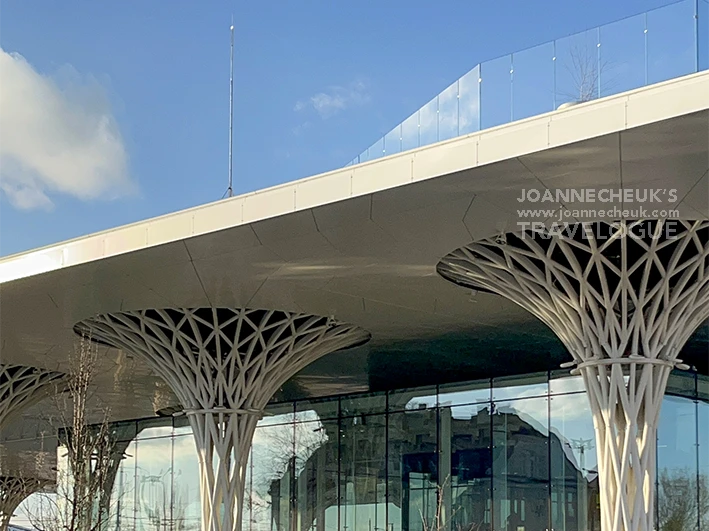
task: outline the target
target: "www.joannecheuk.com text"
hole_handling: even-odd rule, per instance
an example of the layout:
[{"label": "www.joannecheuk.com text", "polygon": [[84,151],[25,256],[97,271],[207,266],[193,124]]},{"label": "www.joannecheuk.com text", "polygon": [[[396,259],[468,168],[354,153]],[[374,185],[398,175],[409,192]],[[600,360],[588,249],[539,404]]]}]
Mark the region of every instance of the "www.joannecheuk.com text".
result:
[{"label": "www.joannecheuk.com text", "polygon": [[619,201],[626,203],[674,203],[678,200],[677,189],[655,188],[651,189],[643,188],[621,188],[617,189],[607,188],[598,189],[592,188],[568,188],[564,189],[521,189],[521,195],[517,198],[517,202],[546,203],[587,203],[600,202],[605,203]]}]

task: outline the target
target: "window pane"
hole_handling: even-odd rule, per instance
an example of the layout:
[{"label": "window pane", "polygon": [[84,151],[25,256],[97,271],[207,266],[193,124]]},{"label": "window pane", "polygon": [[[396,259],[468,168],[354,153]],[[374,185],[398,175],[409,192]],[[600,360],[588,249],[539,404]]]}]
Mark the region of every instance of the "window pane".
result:
[{"label": "window pane", "polygon": [[666,396],[663,401],[658,431],[657,467],[657,508],[658,530],[663,531],[677,530],[682,531],[696,529],[698,520],[697,496],[696,407],[694,401],[684,398]]},{"label": "window pane", "polygon": [[505,402],[494,403],[492,435],[493,501],[493,525],[495,530],[516,531],[522,527],[526,529],[549,529],[548,508],[549,488],[548,437],[548,398],[530,398]]},{"label": "window pane", "polygon": [[559,531],[575,531],[579,529],[586,529],[590,531],[600,531],[600,512],[594,425],[586,393],[553,396],[550,400],[550,408],[551,506],[552,528]]},{"label": "window pane", "polygon": [[338,527],[338,424],[337,419],[323,422],[298,422],[295,426],[296,472],[295,478],[297,515],[296,526],[297,531],[337,531]]},{"label": "window pane", "polygon": [[697,3],[698,13],[697,12],[699,24],[697,29],[698,57],[698,70],[701,71],[709,69],[709,1],[705,0],[701,0]]},{"label": "window pane", "polygon": [[548,395],[549,390],[548,377],[548,373],[544,372],[522,376],[502,377],[493,379],[493,389],[492,394],[493,400],[504,400],[514,398],[519,398]]},{"label": "window pane", "polygon": [[408,390],[393,391],[389,393],[388,402],[388,411],[394,411],[415,410],[435,408],[437,404],[437,395],[435,386],[424,387]]},{"label": "window pane", "polygon": [[695,24],[694,11],[695,1],[686,0],[647,12],[648,81],[650,84],[685,75],[695,71],[697,51],[695,45]]},{"label": "window pane", "polygon": [[480,68],[481,76],[480,94],[481,106],[481,129],[485,129],[511,122],[511,56],[505,56],[481,64]]},{"label": "window pane", "polygon": [[419,138],[420,146],[425,146],[438,142],[438,98],[437,96],[420,109],[419,113],[420,125]]},{"label": "window pane", "polygon": [[339,412],[339,401],[336,397],[319,400],[305,400],[296,403],[296,419],[300,421],[309,420],[319,420],[332,418],[337,419]]},{"label": "window pane", "polygon": [[383,392],[378,394],[348,396],[341,399],[341,414],[343,417],[348,416],[361,415],[386,412],[386,396]]},{"label": "window pane", "polygon": [[256,430],[252,446],[252,476],[251,495],[256,505],[253,509],[252,522],[253,529],[260,531],[286,531],[290,529],[293,488],[293,473],[295,466],[295,451],[294,426],[291,415],[283,415],[279,417],[290,418],[291,422],[285,423],[266,422],[272,419],[263,419]]},{"label": "window pane", "polygon": [[384,146],[385,156],[392,155],[401,152],[401,125],[398,125],[391,131],[385,135],[384,142]]},{"label": "window pane", "polygon": [[[699,401],[697,411],[699,439],[698,437],[699,486],[698,499],[699,499],[700,527],[702,531],[709,530],[709,404],[705,401]],[[709,392],[709,385],[707,385],[707,392]],[[704,400],[709,399],[707,396]]]},{"label": "window pane", "polygon": [[583,380],[582,376],[574,376],[570,374],[568,369],[562,369],[557,371],[553,371],[550,376],[549,387],[549,392],[551,395],[572,393],[577,392],[585,392]]},{"label": "window pane", "polygon": [[547,43],[513,54],[513,115],[514,121],[554,110],[554,48],[553,43]]},{"label": "window pane", "polygon": [[453,138],[459,136],[458,105],[458,80],[448,87],[439,95],[438,99],[439,103],[438,108],[438,140],[441,141]]},{"label": "window pane", "polygon": [[646,85],[645,60],[645,15],[642,14],[613,23],[605,25],[600,28],[600,85],[602,97],[623,92]]},{"label": "window pane", "polygon": [[[160,437],[162,438],[145,439],[137,441],[138,460],[136,470],[136,497],[137,501],[136,510],[136,529],[140,531],[169,528],[172,521],[172,442],[172,437]],[[166,427],[149,428],[143,432],[155,430],[163,431]]]},{"label": "window pane", "polygon": [[406,151],[419,147],[419,111],[417,111],[404,121],[401,126],[402,140],[402,151]]},{"label": "window pane", "polygon": [[437,468],[436,409],[415,409],[389,415],[388,447],[389,451],[388,462],[388,529],[392,531],[422,531],[431,523],[436,510],[438,472]]},{"label": "window pane", "polygon": [[340,528],[355,531],[369,531],[386,528],[386,415],[371,415],[342,418],[340,424]]},{"label": "window pane", "polygon": [[556,85],[555,89],[557,109],[560,104],[569,103],[580,103],[599,98],[599,30],[593,29],[564,38],[556,40],[556,48],[555,71]]},{"label": "window pane", "polygon": [[443,456],[450,452],[450,479],[443,478],[444,489],[450,483],[450,513],[452,517],[452,529],[471,529],[486,531],[491,529],[492,517],[492,463],[491,438],[492,420],[489,403],[440,409],[440,436]]},{"label": "window pane", "polygon": [[467,404],[474,404],[484,402],[490,402],[491,398],[491,380],[486,380],[469,383],[441,385],[439,389],[439,404],[442,406],[451,406]]},{"label": "window pane", "polygon": [[200,476],[197,455],[193,435],[190,433],[174,437],[173,448],[174,457],[173,462],[173,517],[176,529],[199,529],[201,517]]},{"label": "window pane", "polygon": [[459,79],[459,127],[461,135],[472,133],[480,130],[480,66],[478,65]]}]

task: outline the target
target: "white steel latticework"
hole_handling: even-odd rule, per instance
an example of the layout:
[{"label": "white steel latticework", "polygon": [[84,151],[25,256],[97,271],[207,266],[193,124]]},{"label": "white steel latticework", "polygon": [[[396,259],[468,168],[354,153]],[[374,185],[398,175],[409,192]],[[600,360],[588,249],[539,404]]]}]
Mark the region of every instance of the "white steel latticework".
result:
[{"label": "white steel latticework", "polygon": [[93,339],[142,356],[170,386],[183,406],[192,426],[200,461],[202,508],[202,529],[212,531],[240,530],[246,466],[256,424],[271,397],[288,379],[313,361],[331,352],[365,343],[370,335],[356,326],[339,323],[331,318],[269,310],[251,309],[199,308],[195,309],[154,309],[102,315],[83,321],[76,326],[77,333],[90,335]]},{"label": "white steel latticework", "polygon": [[564,364],[583,376],[594,418],[601,492],[601,518],[603,531],[648,531],[653,530],[656,428],[668,375],[675,366],[686,368],[677,357],[679,351],[699,325],[709,318],[709,221],[652,220],[611,223],[579,223],[554,232],[520,232],[472,243],[449,254],[439,262],[437,270],[444,278],[468,288],[493,292],[510,299],[533,314],[551,328],[571,353],[574,362]]},{"label": "white steel latticework", "polygon": [[53,392],[59,392],[64,390],[66,385],[66,378],[63,373],[32,367],[17,365],[0,364],[0,428],[4,425],[10,417],[18,413],[23,409],[29,407]]},{"label": "white steel latticework", "polygon": [[50,483],[49,480],[40,479],[21,476],[10,476],[0,475],[0,531],[6,531],[14,512],[24,499],[30,495],[41,490]]}]

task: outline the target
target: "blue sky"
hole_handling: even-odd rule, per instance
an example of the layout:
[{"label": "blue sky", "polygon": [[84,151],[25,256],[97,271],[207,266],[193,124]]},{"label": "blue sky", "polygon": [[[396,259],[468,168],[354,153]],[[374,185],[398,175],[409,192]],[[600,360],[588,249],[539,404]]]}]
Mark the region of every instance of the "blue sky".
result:
[{"label": "blue sky", "polygon": [[[73,2],[2,0],[0,4],[0,41],[6,66],[42,88],[32,92],[22,84],[8,85],[0,92],[14,95],[0,106],[0,145],[12,146],[35,166],[27,190],[26,171],[3,157],[0,168],[0,254],[6,255],[220,199],[227,187],[229,28],[232,12],[236,27],[234,175],[237,194],[301,178],[342,166],[479,62],[666,4],[667,0],[598,0],[594,2],[563,0],[506,0],[467,2],[408,0],[337,2],[330,0],[302,0],[298,2],[186,1]],[[49,152],[65,145],[77,158]],[[34,128],[24,129],[23,120],[33,120]],[[48,124],[44,117],[51,115],[57,119]]]}]

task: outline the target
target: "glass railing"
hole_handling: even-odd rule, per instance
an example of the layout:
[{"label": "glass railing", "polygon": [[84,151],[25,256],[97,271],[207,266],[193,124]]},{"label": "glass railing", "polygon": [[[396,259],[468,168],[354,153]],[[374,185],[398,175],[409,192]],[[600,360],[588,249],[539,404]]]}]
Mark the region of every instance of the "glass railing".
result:
[{"label": "glass railing", "polygon": [[361,163],[552,111],[557,109],[709,69],[709,0],[683,0],[663,7],[478,64],[346,165]]}]

